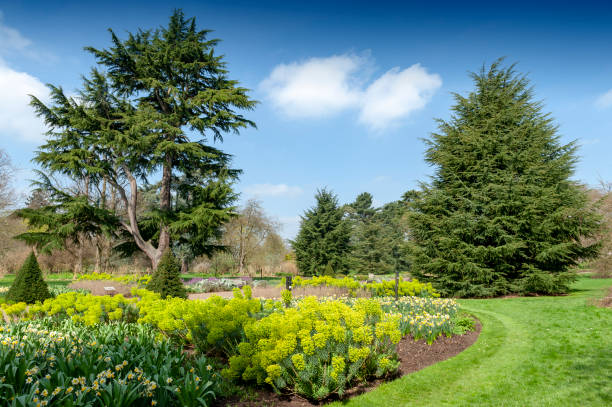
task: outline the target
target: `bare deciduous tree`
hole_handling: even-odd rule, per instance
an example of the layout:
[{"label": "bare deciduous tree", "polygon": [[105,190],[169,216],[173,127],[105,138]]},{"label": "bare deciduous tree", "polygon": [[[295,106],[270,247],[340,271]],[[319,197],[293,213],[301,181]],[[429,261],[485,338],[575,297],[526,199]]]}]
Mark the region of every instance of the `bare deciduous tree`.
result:
[{"label": "bare deciduous tree", "polygon": [[15,194],[12,188],[12,179],[14,175],[14,168],[9,157],[4,150],[0,149],[0,211],[4,211],[15,203]]},{"label": "bare deciduous tree", "polygon": [[238,273],[241,274],[248,262],[265,242],[267,238],[279,228],[279,224],[266,216],[259,201],[254,200],[249,200],[239,214],[231,220],[225,225],[225,232],[223,236],[223,244],[228,247],[238,268]]}]

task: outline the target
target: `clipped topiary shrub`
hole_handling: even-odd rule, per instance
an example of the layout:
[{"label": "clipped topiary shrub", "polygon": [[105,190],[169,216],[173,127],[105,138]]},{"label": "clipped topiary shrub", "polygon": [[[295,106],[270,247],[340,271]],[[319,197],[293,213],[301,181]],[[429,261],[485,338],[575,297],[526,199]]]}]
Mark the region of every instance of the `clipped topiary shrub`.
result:
[{"label": "clipped topiary shrub", "polygon": [[47,283],[43,279],[42,273],[33,251],[27,258],[22,266],[17,272],[15,279],[5,296],[8,301],[23,302],[31,304],[37,301],[43,301],[48,298],[52,297],[49,291]]},{"label": "clipped topiary shrub", "polygon": [[158,266],[147,286],[147,289],[159,293],[163,299],[171,295],[171,297],[187,298],[186,290],[180,277],[180,265],[170,250],[167,250],[162,257]]}]

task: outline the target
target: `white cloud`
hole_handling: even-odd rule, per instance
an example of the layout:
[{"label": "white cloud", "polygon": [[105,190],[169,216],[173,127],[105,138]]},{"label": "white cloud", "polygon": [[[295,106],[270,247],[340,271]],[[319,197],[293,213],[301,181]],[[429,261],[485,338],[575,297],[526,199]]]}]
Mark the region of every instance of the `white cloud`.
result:
[{"label": "white cloud", "polygon": [[612,89],[610,89],[610,90],[599,97],[597,99],[595,103],[596,106],[601,109],[612,107]]},{"label": "white cloud", "polygon": [[20,140],[39,143],[44,140],[45,127],[41,119],[35,116],[34,110],[29,105],[30,99],[28,95],[32,94],[44,100],[48,92],[43,83],[37,78],[24,72],[19,72],[10,68],[0,58],[0,136],[6,140]]},{"label": "white cloud", "polygon": [[392,68],[367,87],[363,100],[359,120],[376,131],[396,124],[412,112],[423,108],[429,101],[436,90],[441,87],[442,83],[440,76],[436,74],[429,74],[419,63],[401,71],[399,67]]},{"label": "white cloud", "polygon": [[312,58],[300,63],[282,64],[275,67],[268,78],[263,81],[260,86],[274,106],[287,116],[301,118],[324,117],[350,109],[357,109],[359,113],[359,121],[374,130],[381,130],[395,125],[414,111],[423,108],[429,101],[434,92],[442,85],[440,75],[428,73],[419,63],[403,70],[395,67],[365,86],[363,78],[367,76],[372,62],[369,58],[348,54],[322,58]]},{"label": "white cloud", "polygon": [[271,196],[276,197],[283,196],[287,197],[291,197],[299,195],[302,193],[302,188],[295,186],[291,186],[284,184],[270,184],[267,183],[263,184],[256,184],[248,186],[243,190],[247,195],[257,197]]},{"label": "white cloud", "polygon": [[44,140],[45,127],[42,120],[36,117],[33,109],[29,105],[30,100],[29,95],[35,95],[44,101],[48,91],[42,82],[37,78],[25,72],[21,72],[10,67],[2,57],[12,52],[16,52],[28,56],[33,54],[27,49],[31,44],[30,40],[21,35],[18,31],[3,24],[1,11],[0,14],[0,138],[13,141],[20,140],[39,143]]},{"label": "white cloud", "polygon": [[340,55],[327,58],[312,58],[302,63],[281,64],[275,67],[269,77],[261,83],[261,87],[269,96],[275,106],[289,116],[294,117],[315,117],[328,115],[358,104],[360,96],[359,90],[354,87],[352,83],[355,74],[363,64],[363,58],[352,55]]},{"label": "white cloud", "polygon": [[23,51],[31,44],[30,40],[22,36],[18,31],[3,24],[3,15],[0,10],[0,54],[9,51]]}]

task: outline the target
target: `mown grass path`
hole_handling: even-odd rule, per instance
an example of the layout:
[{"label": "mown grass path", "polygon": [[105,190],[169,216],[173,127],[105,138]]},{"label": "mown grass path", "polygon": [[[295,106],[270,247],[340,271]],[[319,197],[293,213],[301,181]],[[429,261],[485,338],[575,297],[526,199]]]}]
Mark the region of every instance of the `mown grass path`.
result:
[{"label": "mown grass path", "polygon": [[460,300],[462,307],[477,316],[483,324],[481,335],[474,345],[455,357],[381,386],[375,390],[343,403],[352,406],[612,406],[612,309],[598,308],[589,304],[589,299],[603,296],[604,289],[612,285],[612,279],[596,280],[583,277],[575,284],[575,290],[570,296],[473,300]]}]

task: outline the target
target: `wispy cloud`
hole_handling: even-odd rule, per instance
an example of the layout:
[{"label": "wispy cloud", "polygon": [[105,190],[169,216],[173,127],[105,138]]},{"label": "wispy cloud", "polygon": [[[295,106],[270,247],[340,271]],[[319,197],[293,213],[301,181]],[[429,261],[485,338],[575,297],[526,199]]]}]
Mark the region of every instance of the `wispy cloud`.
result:
[{"label": "wispy cloud", "polygon": [[245,187],[244,191],[246,195],[254,197],[264,197],[268,196],[275,197],[292,197],[300,195],[303,192],[301,188],[296,186],[291,186],[284,184],[273,184],[265,183],[263,184],[256,184]]},{"label": "wispy cloud", "polygon": [[3,14],[0,10],[0,54],[13,51],[24,52],[26,51],[27,47],[31,45],[31,41],[22,35],[17,30],[12,28],[5,25],[3,19]]},{"label": "wispy cloud", "polygon": [[599,109],[604,109],[612,107],[612,89],[610,89],[610,90],[603,94],[598,97],[595,102],[596,107],[601,108]]},{"label": "wispy cloud", "polygon": [[269,76],[261,83],[260,87],[279,111],[288,117],[299,118],[325,117],[350,109],[359,110],[359,122],[377,131],[396,125],[413,112],[422,108],[428,103],[435,91],[441,87],[442,81],[439,75],[430,73],[418,63],[403,70],[399,67],[394,67],[368,84],[364,81],[373,63],[370,57],[351,54],[345,54],[322,58],[311,58],[305,61],[279,65],[274,68]]},{"label": "wispy cloud", "polygon": [[37,78],[25,72],[21,72],[10,67],[3,58],[7,53],[15,51],[26,53],[31,42],[16,30],[3,24],[0,13],[0,137],[7,140],[20,140],[38,143],[44,140],[44,134],[45,128],[43,122],[35,116],[33,109],[29,106],[30,94],[34,95],[44,100],[48,92],[43,83]]}]

